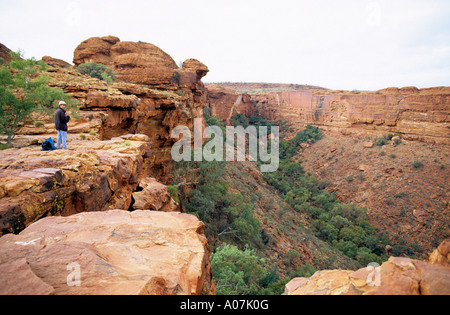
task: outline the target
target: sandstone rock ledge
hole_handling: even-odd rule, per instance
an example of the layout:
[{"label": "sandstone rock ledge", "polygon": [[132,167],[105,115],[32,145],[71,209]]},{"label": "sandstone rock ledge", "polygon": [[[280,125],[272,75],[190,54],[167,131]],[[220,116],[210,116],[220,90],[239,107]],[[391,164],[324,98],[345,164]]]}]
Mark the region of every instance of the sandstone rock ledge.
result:
[{"label": "sandstone rock ledge", "polygon": [[419,261],[406,258],[398,258],[392,257],[385,263],[375,271],[375,269],[364,268],[355,272],[338,270],[330,271],[319,271],[309,279],[305,278],[297,278],[288,283],[284,295],[450,295],[450,240],[446,240],[431,256],[428,262]]},{"label": "sandstone rock ledge", "polygon": [[149,137],[145,135],[126,135],[107,141],[85,141],[69,140],[69,150],[58,150],[51,152],[42,152],[39,146],[17,149],[4,150],[0,156],[0,236],[4,234],[21,232],[24,228],[44,217],[58,215],[67,216],[83,212],[93,212],[117,209],[127,210],[131,207],[136,210],[145,210],[176,211],[176,207],[165,186],[160,184],[157,191],[153,191],[154,185],[146,189],[147,203],[141,201],[142,208],[132,207],[134,199],[141,200],[138,194],[134,194],[137,188],[151,181],[148,164],[151,156]]},{"label": "sandstone rock ledge", "polygon": [[[116,210],[103,212],[83,213],[68,217],[47,217],[33,224],[18,235],[7,234],[0,239],[0,295],[8,294],[17,295],[29,294],[38,295],[165,295],[215,294],[215,290],[209,257],[210,251],[204,232],[204,224],[194,216],[178,213],[169,213],[149,211],[139,211],[131,212]],[[80,286],[69,286],[73,270],[70,266],[75,263],[79,265],[80,275]]]}]

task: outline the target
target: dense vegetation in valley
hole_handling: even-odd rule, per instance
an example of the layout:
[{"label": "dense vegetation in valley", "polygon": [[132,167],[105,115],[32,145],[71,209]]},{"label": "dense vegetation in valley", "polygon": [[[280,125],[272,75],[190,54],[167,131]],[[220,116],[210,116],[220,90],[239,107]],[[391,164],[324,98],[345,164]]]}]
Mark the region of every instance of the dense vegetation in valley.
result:
[{"label": "dense vegetation in valley", "polygon": [[372,262],[380,263],[386,259],[385,248],[389,241],[374,227],[368,222],[368,217],[364,208],[359,208],[352,204],[342,204],[336,197],[325,190],[327,183],[316,179],[305,173],[300,163],[291,160],[297,151],[301,143],[314,142],[320,139],[323,135],[319,128],[309,126],[291,140],[282,142],[280,146],[280,168],[278,172],[264,174],[269,184],[277,188],[294,210],[308,215],[311,225],[317,237],[331,244],[338,250],[347,256],[357,261],[360,266],[365,266]]},{"label": "dense vegetation in valley", "polygon": [[[285,283],[293,277],[308,277],[314,274],[316,267],[325,268],[336,267],[336,262],[323,260],[308,264],[300,261],[298,266],[292,268],[292,263],[301,255],[295,250],[290,250],[284,258],[281,268],[264,254],[264,248],[275,241],[267,231],[262,228],[262,224],[255,212],[260,195],[246,191],[245,184],[235,183],[236,179],[227,177],[227,169],[233,169],[232,163],[212,161],[214,162],[179,162],[175,176],[175,186],[170,186],[170,191],[179,201],[184,211],[195,215],[206,224],[205,232],[213,249],[211,259],[218,294],[280,294],[284,289]],[[373,262],[381,263],[387,258],[384,253],[387,240],[368,221],[365,210],[350,204],[343,204],[325,190],[327,183],[316,179],[304,172],[301,163],[291,160],[298,151],[301,143],[312,143],[321,139],[324,134],[317,128],[309,126],[292,139],[280,141],[280,167],[276,173],[265,173],[262,178],[271,186],[283,205],[283,213],[294,212],[306,218],[307,226],[289,227],[297,230],[297,235],[302,234],[308,238],[321,240],[334,251],[345,256],[358,268]],[[232,122],[233,126],[274,126],[275,124],[259,117],[247,118],[240,114],[233,117]],[[207,110],[205,117],[207,124],[223,126],[219,119],[210,115]],[[278,122],[282,133],[289,127],[284,123]],[[285,224],[282,213],[279,218],[279,225]],[[238,191],[230,187],[239,187]],[[284,280],[281,275],[288,275]]]}]

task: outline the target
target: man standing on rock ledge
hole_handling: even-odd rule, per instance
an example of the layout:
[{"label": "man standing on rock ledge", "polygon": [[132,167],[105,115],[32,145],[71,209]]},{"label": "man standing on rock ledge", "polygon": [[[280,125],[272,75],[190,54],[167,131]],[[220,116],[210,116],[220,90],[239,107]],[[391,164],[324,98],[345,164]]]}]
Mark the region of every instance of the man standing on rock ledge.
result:
[{"label": "man standing on rock ledge", "polygon": [[56,113],[55,118],[55,125],[57,132],[57,149],[61,149],[61,143],[62,141],[63,148],[67,150],[67,134],[68,128],[67,124],[70,120],[70,116],[65,116],[66,110],[66,104],[63,100],[59,103],[59,107]]}]

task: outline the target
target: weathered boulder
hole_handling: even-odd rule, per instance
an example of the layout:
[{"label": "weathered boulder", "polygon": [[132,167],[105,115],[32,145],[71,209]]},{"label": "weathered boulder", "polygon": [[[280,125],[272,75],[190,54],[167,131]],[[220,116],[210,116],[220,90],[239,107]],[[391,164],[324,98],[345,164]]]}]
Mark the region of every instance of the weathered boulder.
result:
[{"label": "weathered boulder", "polygon": [[147,43],[121,42],[117,37],[110,36],[98,38],[91,38],[81,43],[76,49],[74,53],[74,64],[77,65],[88,62],[102,63],[112,68],[117,74],[117,80],[128,82],[139,84],[153,85],[168,84],[172,83],[173,74],[174,70],[178,68],[175,62],[169,55],[159,48],[154,45]]},{"label": "weathered boulder", "polygon": [[209,257],[210,251],[204,232],[204,224],[192,215],[146,211],[138,211],[132,212],[114,210],[105,212],[83,213],[68,217],[49,217],[36,222],[18,235],[9,234],[0,238],[0,295],[7,294],[21,295],[26,294],[41,295],[45,294],[68,295],[182,295],[215,294],[215,290]]},{"label": "weathered boulder", "polygon": [[209,68],[198,60],[191,58],[192,59],[188,59],[182,64],[182,69],[188,72],[192,72],[197,74],[197,80],[199,81],[205,76],[206,76],[209,71]]},{"label": "weathered boulder", "polygon": [[450,267],[450,240],[445,240],[439,247],[439,248],[430,255],[429,262],[433,264],[441,265],[446,267]]},{"label": "weathered boulder", "polygon": [[120,41],[120,39],[111,35],[106,37],[96,37],[88,39],[82,42],[77,48],[74,53],[74,58],[73,63],[76,65],[93,61],[99,63],[107,65],[111,65],[111,57],[110,55],[112,46]]},{"label": "weathered boulder", "polygon": [[167,186],[160,183],[155,179],[147,177],[141,180],[139,184],[140,191],[133,193],[133,198],[135,202],[132,207],[137,210],[142,209],[146,209],[158,211],[163,211],[167,212],[178,211],[178,208],[172,198],[168,191]]},{"label": "weathered boulder", "polygon": [[428,262],[419,261],[408,258],[399,258],[391,257],[388,262],[379,267],[375,268],[375,266],[361,269],[355,272],[338,270],[330,271],[319,271],[310,278],[296,278],[286,285],[285,295],[450,295],[450,270],[449,265],[450,261],[449,250],[450,241],[446,240],[430,257]]}]

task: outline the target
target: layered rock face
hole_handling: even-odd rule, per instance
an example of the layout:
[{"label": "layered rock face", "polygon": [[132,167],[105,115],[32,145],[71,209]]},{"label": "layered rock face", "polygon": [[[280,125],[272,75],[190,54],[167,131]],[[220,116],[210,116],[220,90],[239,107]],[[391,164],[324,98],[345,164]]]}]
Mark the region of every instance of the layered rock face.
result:
[{"label": "layered rock face", "polygon": [[[250,95],[256,111],[264,118],[274,121],[288,121],[295,130],[299,131],[307,125],[319,126],[326,131],[337,134],[352,135],[372,135],[377,136],[389,133],[400,134],[405,140],[415,140],[448,145],[450,141],[448,124],[450,120],[450,87],[444,87],[425,89],[412,88],[391,88],[373,92],[351,92],[320,90],[283,90],[276,92],[260,92]],[[233,108],[232,103],[226,100],[236,92],[229,91],[226,97],[220,97],[217,102],[214,93],[211,99],[212,107],[220,107],[222,110],[216,110],[221,119],[226,120]],[[222,106],[221,101],[228,105]]]},{"label": "layered rock face", "polygon": [[0,238],[0,294],[25,295],[172,295],[215,294],[209,257],[210,251],[204,232],[204,224],[194,216],[177,213],[169,213],[146,211],[138,211],[132,212],[114,210],[105,212],[82,213],[69,217],[51,217],[43,219],[29,227],[18,235],[10,234]]},{"label": "layered rock face", "polygon": [[[172,160],[170,154],[172,146],[176,140],[170,137],[172,129],[178,126],[186,126],[192,130],[194,119],[203,117],[203,109],[205,105],[204,84],[200,81],[210,70],[196,59],[187,59],[180,69],[169,55],[154,45],[146,43],[121,42],[117,37],[90,38],[80,44],[74,52],[74,65],[91,61],[104,64],[112,68],[117,75],[116,82],[108,84],[102,81],[78,74],[76,70],[50,58],[46,59],[52,67],[48,69],[52,87],[60,88],[77,100],[80,106],[79,119],[72,119],[69,125],[69,134],[96,134],[99,139],[106,140],[129,133],[144,134],[150,137],[154,154],[152,158],[151,166],[155,176],[163,182],[168,182]],[[36,135],[46,133],[56,133],[53,124],[53,116],[43,120],[45,125],[41,127],[26,125],[19,133],[23,135]]]},{"label": "layered rock face", "polygon": [[374,268],[377,266],[361,269],[355,272],[338,270],[332,271],[320,271],[310,278],[296,278],[286,285],[285,295],[450,295],[450,241],[446,240],[431,256],[428,262],[414,260],[407,258],[391,258],[380,267]]},{"label": "layered rock face", "polygon": [[224,121],[230,124],[232,116],[238,113],[242,114],[248,117],[257,115],[255,104],[254,104],[250,95],[238,93],[228,89],[224,88],[219,85],[208,85],[207,90],[207,106],[211,108],[211,112],[212,116],[218,117]]},{"label": "layered rock face", "polygon": [[[51,152],[43,152],[37,147],[2,151],[0,161],[0,234],[19,232],[32,223],[46,216],[59,215],[66,216],[82,212],[101,211],[112,209],[132,209],[171,211],[177,209],[173,202],[164,185],[148,187],[147,183],[152,181],[149,172],[149,157],[151,156],[149,138],[144,135],[129,135],[107,141],[79,141],[73,140],[69,142],[70,150],[59,150]],[[150,205],[144,203],[142,209],[134,206],[135,201],[141,199],[135,194],[139,187],[146,188],[147,194],[153,198],[152,207],[143,208]]]}]

